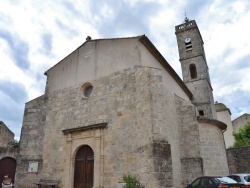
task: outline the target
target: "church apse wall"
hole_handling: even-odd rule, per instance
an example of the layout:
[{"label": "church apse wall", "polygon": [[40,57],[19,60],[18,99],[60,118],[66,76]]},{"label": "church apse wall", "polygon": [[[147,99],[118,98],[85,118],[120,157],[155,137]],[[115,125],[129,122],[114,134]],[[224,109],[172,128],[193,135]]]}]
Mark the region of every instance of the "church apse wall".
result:
[{"label": "church apse wall", "polygon": [[229,174],[228,164],[227,161],[225,145],[222,133],[223,130],[226,130],[226,125],[223,123],[215,120],[213,121],[209,120],[211,119],[197,119],[200,124],[200,138],[201,152],[204,163],[203,162],[204,168],[204,175],[210,175],[225,176]]},{"label": "church apse wall", "polygon": [[227,164],[225,148],[222,132],[226,128],[225,124],[219,121],[197,115],[198,111],[195,105],[177,96],[175,98],[176,108],[176,112],[178,116],[178,128],[179,132],[180,152],[181,167],[182,177],[182,184],[186,185],[196,178],[203,175],[217,175],[224,176],[228,174],[228,168]]}]

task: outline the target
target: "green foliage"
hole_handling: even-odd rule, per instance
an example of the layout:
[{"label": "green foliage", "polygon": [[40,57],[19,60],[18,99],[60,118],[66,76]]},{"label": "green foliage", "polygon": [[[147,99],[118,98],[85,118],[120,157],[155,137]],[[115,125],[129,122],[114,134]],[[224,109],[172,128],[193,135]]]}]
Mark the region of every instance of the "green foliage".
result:
[{"label": "green foliage", "polygon": [[247,122],[244,126],[239,129],[238,133],[233,132],[233,135],[235,139],[234,147],[236,147],[249,146],[250,144],[250,122]]},{"label": "green foliage", "polygon": [[142,186],[141,184],[137,178],[136,177],[129,174],[127,175],[123,175],[123,180],[126,184],[124,188],[144,188],[143,184]]},{"label": "green foliage", "polygon": [[11,147],[18,148],[20,147],[20,141],[16,140],[15,140],[13,141],[12,141],[11,145],[13,146]]}]

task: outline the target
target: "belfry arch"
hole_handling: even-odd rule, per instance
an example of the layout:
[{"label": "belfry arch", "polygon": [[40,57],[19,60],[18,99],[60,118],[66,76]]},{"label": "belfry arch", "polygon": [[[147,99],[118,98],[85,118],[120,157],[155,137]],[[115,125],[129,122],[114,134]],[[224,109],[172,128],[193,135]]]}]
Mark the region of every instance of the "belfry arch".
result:
[{"label": "belfry arch", "polygon": [[190,71],[191,79],[197,78],[197,72],[195,64],[191,64],[189,67]]}]

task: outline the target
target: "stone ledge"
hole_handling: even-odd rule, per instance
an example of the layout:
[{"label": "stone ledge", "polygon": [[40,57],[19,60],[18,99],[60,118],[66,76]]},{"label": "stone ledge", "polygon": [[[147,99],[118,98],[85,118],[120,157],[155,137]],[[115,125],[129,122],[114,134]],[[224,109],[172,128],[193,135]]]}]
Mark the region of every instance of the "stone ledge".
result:
[{"label": "stone ledge", "polygon": [[201,123],[205,123],[217,126],[218,127],[222,130],[226,130],[227,126],[226,124],[220,121],[214,119],[206,118],[208,117],[198,116],[197,119],[198,122]]},{"label": "stone ledge", "polygon": [[103,128],[107,127],[107,123],[101,123],[99,124],[95,124],[86,126],[73,128],[69,129],[65,129],[61,131],[65,134],[76,132],[79,131],[85,131],[90,129],[94,129]]}]

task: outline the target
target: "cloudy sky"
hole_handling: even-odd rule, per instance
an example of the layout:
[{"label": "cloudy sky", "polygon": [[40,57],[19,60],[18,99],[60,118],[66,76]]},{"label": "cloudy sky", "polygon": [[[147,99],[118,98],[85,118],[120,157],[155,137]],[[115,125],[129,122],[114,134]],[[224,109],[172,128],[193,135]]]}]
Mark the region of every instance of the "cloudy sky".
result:
[{"label": "cloudy sky", "polygon": [[186,10],[189,19],[195,19],[198,25],[203,38],[214,94],[215,101],[221,102],[231,109],[233,119],[244,113],[250,113],[250,0],[244,0],[143,0],[2,0],[0,7],[0,118],[15,134],[15,138],[19,139],[22,124],[23,112],[25,103],[43,94],[46,81],[44,72],[82,44],[89,34],[93,39],[137,36],[144,34],[149,38],[179,75],[182,78],[175,33],[175,26],[183,22]]}]

